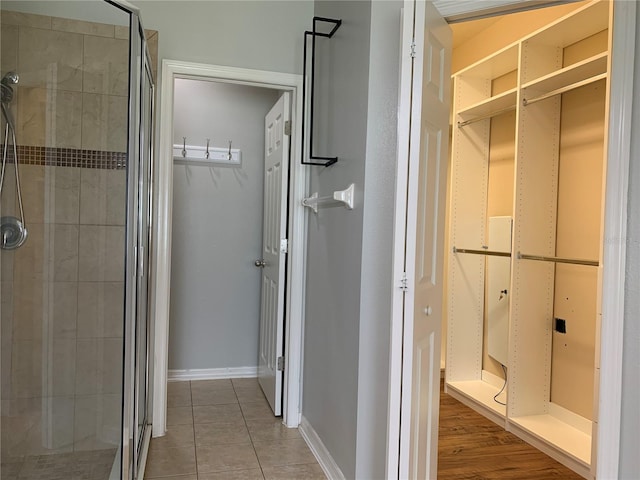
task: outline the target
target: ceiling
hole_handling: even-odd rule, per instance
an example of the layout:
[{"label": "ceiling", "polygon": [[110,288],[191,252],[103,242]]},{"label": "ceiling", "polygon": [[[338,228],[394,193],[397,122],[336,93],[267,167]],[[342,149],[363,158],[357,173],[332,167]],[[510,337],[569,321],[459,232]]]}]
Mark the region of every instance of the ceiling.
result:
[{"label": "ceiling", "polygon": [[450,22],[461,21],[475,17],[479,18],[484,16],[516,11],[524,9],[539,8],[543,6],[555,5],[569,1],[578,1],[575,0],[483,0],[433,0],[434,5],[442,15]]},{"label": "ceiling", "polygon": [[475,36],[480,32],[500,20],[501,17],[490,17],[477,20],[465,22],[455,23],[450,25],[453,32],[453,47],[454,49],[466,41]]}]

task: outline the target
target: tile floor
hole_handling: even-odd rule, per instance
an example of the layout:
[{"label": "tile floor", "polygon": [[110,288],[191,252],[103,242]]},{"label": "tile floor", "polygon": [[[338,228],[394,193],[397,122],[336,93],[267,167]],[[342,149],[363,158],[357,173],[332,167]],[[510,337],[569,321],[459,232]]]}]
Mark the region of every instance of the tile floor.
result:
[{"label": "tile floor", "polygon": [[145,479],[190,480],[315,480],[326,479],[325,475],[297,429],[288,429],[281,424],[281,419],[274,416],[255,378],[182,382],[169,382],[168,389],[167,436],[152,439],[145,471]]}]

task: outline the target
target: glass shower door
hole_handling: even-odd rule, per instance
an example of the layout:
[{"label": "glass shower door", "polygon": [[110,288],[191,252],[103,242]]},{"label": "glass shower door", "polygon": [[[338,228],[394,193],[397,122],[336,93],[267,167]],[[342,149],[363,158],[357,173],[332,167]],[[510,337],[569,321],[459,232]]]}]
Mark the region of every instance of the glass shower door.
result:
[{"label": "glass shower door", "polygon": [[[124,326],[125,268],[129,102],[129,46],[130,12],[100,0],[85,0],[67,9],[64,2],[13,1],[0,4],[1,35],[2,123],[5,175],[0,196],[1,223],[9,224],[9,218],[22,218],[29,235],[19,249],[0,249],[0,275],[2,358],[1,479],[26,478],[106,480],[120,478],[123,431],[123,353],[126,339]],[[12,123],[16,135],[3,135]],[[20,213],[19,186],[25,215]]]}]

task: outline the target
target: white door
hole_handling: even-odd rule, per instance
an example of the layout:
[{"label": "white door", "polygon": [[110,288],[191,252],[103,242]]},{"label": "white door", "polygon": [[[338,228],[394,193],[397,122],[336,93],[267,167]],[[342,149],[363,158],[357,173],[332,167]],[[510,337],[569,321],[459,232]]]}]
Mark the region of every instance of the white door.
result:
[{"label": "white door", "polygon": [[435,479],[437,475],[437,453],[440,377],[440,357],[443,296],[444,231],[447,165],[449,153],[450,64],[452,44],[451,30],[431,2],[418,0],[405,2],[404,16],[413,16],[413,21],[403,23],[413,29],[411,61],[406,63],[413,68],[402,73],[401,88],[410,91],[410,100],[408,149],[408,162],[405,249],[405,262],[404,325],[400,430],[400,455],[399,478],[424,479]]},{"label": "white door", "polygon": [[283,350],[285,268],[287,246],[286,231],[288,170],[289,152],[289,136],[285,132],[285,123],[290,122],[290,94],[287,92],[282,95],[265,118],[265,162],[264,185],[264,210],[262,258],[255,263],[262,268],[261,302],[258,375],[260,385],[275,415],[279,416],[282,412]]}]

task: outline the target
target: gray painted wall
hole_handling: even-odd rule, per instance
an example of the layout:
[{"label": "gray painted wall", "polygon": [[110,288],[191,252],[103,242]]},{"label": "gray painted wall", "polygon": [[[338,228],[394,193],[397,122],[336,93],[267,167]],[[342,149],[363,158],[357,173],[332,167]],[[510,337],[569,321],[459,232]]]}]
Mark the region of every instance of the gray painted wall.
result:
[{"label": "gray painted wall", "polygon": [[386,1],[372,1],[371,6],[371,23],[367,134],[364,202],[361,288],[357,435],[356,479],[380,479],[385,477],[388,404],[390,325],[391,314],[393,227],[397,145],[396,125],[399,78],[399,62],[401,19],[400,12],[403,2],[399,0]]},{"label": "gray painted wall", "polygon": [[302,73],[302,43],[304,30],[310,27],[313,11],[313,2],[308,0],[284,1],[193,1],[189,0],[171,1],[135,0],[134,4],[139,7],[145,28],[159,31],[159,58],[291,73]]},{"label": "gray painted wall", "polygon": [[224,147],[231,138],[234,147],[242,150],[242,167],[174,165],[173,221],[169,351],[169,369],[196,369],[257,366],[260,295],[260,271],[252,263],[260,256],[262,239],[264,152],[264,117],[280,96],[275,90],[219,83],[178,79],[175,83],[174,128],[174,143],[181,143],[183,135],[187,137],[187,144],[206,145],[206,138],[211,138],[211,146]]},{"label": "gray painted wall", "polygon": [[304,355],[304,382],[302,414],[311,424],[347,478],[354,478],[356,471],[356,453],[360,328],[361,271],[363,228],[363,194],[367,137],[368,72],[371,5],[370,1],[316,1],[315,15],[343,19],[343,24],[331,40],[318,40],[317,88],[317,155],[338,155],[339,163],[328,168],[311,166],[311,192],[318,191],[321,196],[346,188],[351,182],[356,184],[356,200],[354,209],[349,211],[341,207],[321,209],[318,214],[309,216]]},{"label": "gray painted wall", "polygon": [[[637,133],[640,129],[640,36],[636,35],[635,83],[633,103],[632,141],[629,184],[626,276],[625,294],[626,298],[623,354],[622,423],[619,479],[628,480],[637,479],[640,471],[640,450],[638,446],[637,436],[640,429],[640,412],[638,407],[640,403],[640,297],[638,293],[640,289],[640,139]],[[640,26],[640,9],[638,9],[636,23]]]}]

